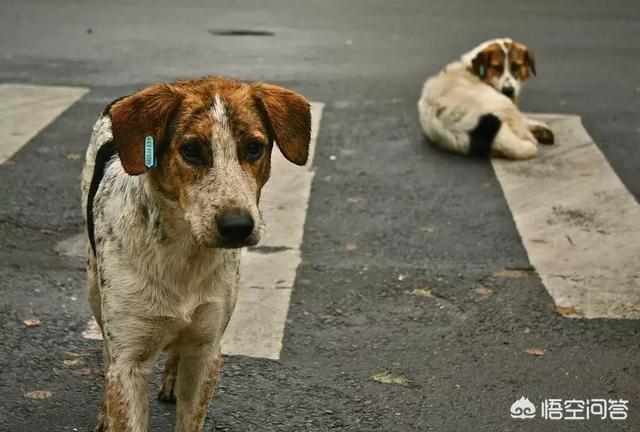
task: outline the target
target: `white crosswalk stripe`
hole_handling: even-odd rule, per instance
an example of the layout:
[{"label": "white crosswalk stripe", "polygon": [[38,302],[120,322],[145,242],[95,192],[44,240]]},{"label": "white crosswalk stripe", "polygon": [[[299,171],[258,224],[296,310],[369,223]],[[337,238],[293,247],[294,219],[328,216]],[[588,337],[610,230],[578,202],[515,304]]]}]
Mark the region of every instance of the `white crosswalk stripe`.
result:
[{"label": "white crosswalk stripe", "polygon": [[538,115],[533,117],[549,123],[554,131],[558,144],[544,148],[536,159],[518,162],[494,160],[493,165],[502,187],[530,260],[546,288],[565,315],[573,317],[596,318],[640,318],[640,206],[622,183],[582,125],[579,117],[562,115]]},{"label": "white crosswalk stripe", "polygon": [[0,84],[0,164],[5,162],[39,132],[76,101],[89,91],[85,88],[77,87],[45,86],[18,84]]}]

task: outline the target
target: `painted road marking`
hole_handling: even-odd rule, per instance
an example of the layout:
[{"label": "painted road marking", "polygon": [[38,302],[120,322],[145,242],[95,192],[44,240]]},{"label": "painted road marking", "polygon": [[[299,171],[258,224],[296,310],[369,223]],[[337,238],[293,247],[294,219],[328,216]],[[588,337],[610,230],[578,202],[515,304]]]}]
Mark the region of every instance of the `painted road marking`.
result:
[{"label": "painted road marking", "polygon": [[[241,281],[237,304],[222,342],[223,354],[275,359],[279,359],[292,289],[301,259],[301,247],[311,185],[314,173],[312,164],[323,107],[322,103],[312,103],[312,131],[308,164],[304,167],[298,167],[287,161],[276,148],[272,154],[272,175],[264,189],[261,199],[261,206],[267,229],[265,236],[258,247],[243,251],[241,262]],[[84,252],[84,238],[81,234],[57,243],[56,249],[60,254],[75,256]],[[82,334],[86,339],[101,339],[100,330],[92,318]]]},{"label": "painted road marking", "polygon": [[558,145],[541,148],[539,156],[533,160],[516,162],[494,159],[493,165],[531,262],[557,306],[567,308],[568,316],[588,318],[640,318],[640,205],[624,186],[582,125],[580,117],[563,115],[537,115],[531,117],[548,123],[555,134]]},{"label": "painted road marking", "polygon": [[272,157],[272,176],[264,189],[261,201],[261,205],[267,228],[267,234],[258,248],[244,251],[241,262],[241,286],[236,307],[229,325],[222,340],[222,350],[224,354],[239,355],[272,359],[279,359],[292,289],[295,280],[297,268],[301,261],[301,247],[312,180],[314,173],[312,164],[323,107],[321,103],[312,103],[312,131],[308,164],[304,167],[299,167],[287,161],[275,148]]},{"label": "painted road marking", "polygon": [[0,164],[5,162],[39,132],[81,97],[88,92],[88,88],[76,87],[42,86],[36,85],[13,84],[0,84]]}]

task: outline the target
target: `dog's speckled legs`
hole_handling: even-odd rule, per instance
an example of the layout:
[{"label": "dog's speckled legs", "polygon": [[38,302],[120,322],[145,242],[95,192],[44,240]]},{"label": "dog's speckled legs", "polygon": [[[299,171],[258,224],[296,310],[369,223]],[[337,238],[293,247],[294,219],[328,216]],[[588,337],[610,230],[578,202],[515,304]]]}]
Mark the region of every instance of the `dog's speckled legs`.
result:
[{"label": "dog's speckled legs", "polygon": [[223,360],[220,353],[219,347],[214,347],[210,345],[205,345],[198,347],[187,347],[181,352],[178,369],[177,390],[177,419],[176,432],[194,432],[201,431],[208,407],[218,381],[219,372]]}]

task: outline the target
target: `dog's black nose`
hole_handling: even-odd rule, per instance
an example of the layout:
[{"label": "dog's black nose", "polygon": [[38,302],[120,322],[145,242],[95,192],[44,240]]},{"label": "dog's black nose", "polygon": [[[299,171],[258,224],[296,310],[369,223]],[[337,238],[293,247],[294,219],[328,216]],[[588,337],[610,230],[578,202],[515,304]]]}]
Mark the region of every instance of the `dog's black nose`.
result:
[{"label": "dog's black nose", "polygon": [[515,88],[511,86],[507,86],[502,88],[502,93],[506,96],[510,98],[513,98],[515,94]]},{"label": "dog's black nose", "polygon": [[241,243],[249,237],[253,231],[254,225],[254,221],[250,215],[242,213],[226,213],[216,218],[217,227],[221,237],[227,242],[233,244]]}]

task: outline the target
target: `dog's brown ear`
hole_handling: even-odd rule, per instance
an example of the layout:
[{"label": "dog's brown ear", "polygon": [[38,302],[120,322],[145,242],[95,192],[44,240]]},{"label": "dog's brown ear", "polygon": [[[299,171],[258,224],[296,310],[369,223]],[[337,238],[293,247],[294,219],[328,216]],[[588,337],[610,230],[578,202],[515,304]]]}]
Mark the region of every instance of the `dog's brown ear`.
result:
[{"label": "dog's brown ear", "polygon": [[131,175],[139,175],[150,169],[145,164],[145,141],[148,136],[152,137],[156,158],[161,150],[168,124],[173,114],[179,106],[182,98],[180,94],[173,90],[170,85],[160,84],[146,89],[118,101],[111,106],[109,113],[112,125],[113,143],[118,153],[121,162],[126,172]]},{"label": "dog's brown ear", "polygon": [[504,54],[500,45],[496,43],[492,43],[479,52],[477,54],[472,61],[471,67],[473,72],[482,79],[486,78],[492,66],[492,61],[500,62],[504,62]]},{"label": "dog's brown ear", "polygon": [[263,83],[254,83],[252,87],[259,108],[264,111],[268,125],[282,154],[291,162],[298,165],[304,165],[308,159],[311,128],[311,116],[309,103],[305,98],[290,90]]},{"label": "dog's brown ear", "polygon": [[537,75],[536,71],[536,67],[535,60],[533,53],[529,48],[525,48],[524,57],[524,65],[528,67],[534,75]]},{"label": "dog's brown ear", "polygon": [[482,50],[473,58],[472,63],[472,69],[473,73],[483,79],[486,75],[490,64],[491,53],[486,51],[487,50]]}]

